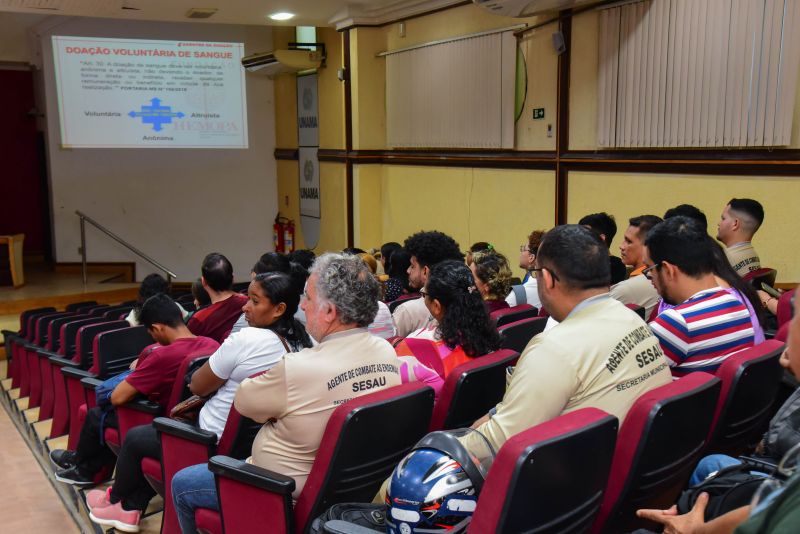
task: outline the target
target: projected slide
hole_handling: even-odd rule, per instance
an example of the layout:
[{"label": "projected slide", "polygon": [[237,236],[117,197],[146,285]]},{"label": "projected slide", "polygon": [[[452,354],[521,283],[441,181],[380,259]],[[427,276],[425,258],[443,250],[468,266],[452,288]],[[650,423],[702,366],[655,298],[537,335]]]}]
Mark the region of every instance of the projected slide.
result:
[{"label": "projected slide", "polygon": [[52,36],[62,145],[66,147],[111,148],[248,148],[244,71],[240,63],[243,53],[243,43],[164,41]]}]

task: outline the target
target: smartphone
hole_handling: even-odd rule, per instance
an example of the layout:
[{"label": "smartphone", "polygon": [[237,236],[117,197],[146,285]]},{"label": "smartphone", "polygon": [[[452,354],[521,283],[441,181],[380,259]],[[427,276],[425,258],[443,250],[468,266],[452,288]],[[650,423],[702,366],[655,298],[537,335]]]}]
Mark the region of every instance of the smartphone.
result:
[{"label": "smartphone", "polygon": [[782,294],[781,292],[763,282],[761,282],[761,289],[768,294],[774,298],[780,298]]}]

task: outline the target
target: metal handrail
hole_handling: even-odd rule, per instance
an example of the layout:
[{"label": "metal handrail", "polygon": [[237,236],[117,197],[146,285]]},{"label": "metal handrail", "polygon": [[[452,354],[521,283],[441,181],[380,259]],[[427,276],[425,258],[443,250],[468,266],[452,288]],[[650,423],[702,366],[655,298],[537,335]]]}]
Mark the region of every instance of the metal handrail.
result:
[{"label": "metal handrail", "polygon": [[83,284],[86,285],[88,281],[87,256],[86,248],[85,225],[87,221],[95,227],[152,265],[166,273],[168,282],[177,277],[177,275],[164,266],[101,225],[90,217],[78,210],[74,211],[80,218],[81,246]]}]

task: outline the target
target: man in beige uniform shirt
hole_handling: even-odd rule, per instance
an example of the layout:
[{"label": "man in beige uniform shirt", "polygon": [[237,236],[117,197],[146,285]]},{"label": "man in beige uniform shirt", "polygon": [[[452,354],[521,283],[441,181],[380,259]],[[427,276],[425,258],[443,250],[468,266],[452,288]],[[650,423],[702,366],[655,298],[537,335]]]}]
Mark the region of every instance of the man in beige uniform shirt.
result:
[{"label": "man in beige uniform shirt", "polygon": [[[263,375],[243,381],[236,393],[234,405],[242,415],[264,424],[253,442],[250,463],[294,478],[296,483],[295,499],[302,490],[312,466],[329,418],[337,406],[353,398],[402,383],[399,372],[400,363],[391,345],[383,339],[370,335],[366,327],[374,320],[378,308],[379,286],[366,265],[358,256],[328,253],[318,257],[312,267],[301,306],[305,313],[307,331],[319,344],[296,353],[290,353]],[[183,532],[195,532],[194,509],[198,507],[218,509],[213,477],[204,464],[183,469],[173,478],[173,497]]]},{"label": "man in beige uniform shirt", "polygon": [[740,276],[744,276],[749,272],[761,268],[760,259],[751,242],[754,235],[764,221],[764,211],[762,205],[754,199],[738,199],[734,198],[726,206],[722,213],[718,226],[717,239],[725,245],[725,252],[732,267]]},{"label": "man in beige uniform shirt", "polygon": [[651,228],[662,221],[660,217],[653,215],[642,215],[629,219],[629,227],[625,230],[623,243],[620,247],[621,257],[625,264],[634,267],[629,278],[612,286],[610,290],[611,297],[625,304],[635,304],[645,309],[645,319],[649,318],[653,310],[658,304],[660,297],[650,281],[641,274],[646,266],[644,260],[645,247],[644,243],[648,233]]},{"label": "man in beige uniform shirt", "polygon": [[543,304],[559,325],[535,337],[526,347],[509,379],[506,394],[491,414],[473,424],[497,450],[511,436],[538,424],[583,407],[596,407],[618,417],[621,423],[635,399],[645,392],[670,382],[671,374],[658,342],[638,315],[608,295],[609,266],[607,249],[594,233],[578,225],[565,225],[554,228],[546,234],[538,251],[534,271],[538,273],[538,291]]},{"label": "man in beige uniform shirt", "polygon": [[[424,231],[414,234],[405,240],[404,247],[410,255],[410,266],[408,270],[409,280],[409,285],[416,290],[422,289],[427,281],[428,274],[435,264],[445,260],[456,260],[463,261],[464,257],[460,250],[458,243],[445,234],[437,231]],[[400,305],[393,311],[393,317],[396,328],[396,335],[400,337],[406,337],[418,330],[427,327],[436,327],[436,321],[431,316],[422,297]]]}]

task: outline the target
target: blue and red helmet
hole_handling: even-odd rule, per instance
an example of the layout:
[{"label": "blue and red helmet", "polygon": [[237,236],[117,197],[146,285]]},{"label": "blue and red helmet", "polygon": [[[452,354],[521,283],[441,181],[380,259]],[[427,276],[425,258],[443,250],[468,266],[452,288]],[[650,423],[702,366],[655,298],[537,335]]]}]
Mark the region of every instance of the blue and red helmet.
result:
[{"label": "blue and red helmet", "polygon": [[[479,493],[495,454],[488,442],[479,432],[469,429],[433,432],[424,437],[400,463],[392,474],[387,491],[387,533],[392,534],[433,533],[456,533],[465,531],[475,509]],[[478,439],[471,439],[472,443],[479,442],[478,451],[467,450],[460,439],[468,433],[476,433]]]}]

